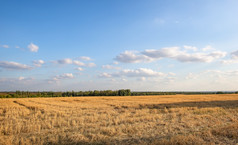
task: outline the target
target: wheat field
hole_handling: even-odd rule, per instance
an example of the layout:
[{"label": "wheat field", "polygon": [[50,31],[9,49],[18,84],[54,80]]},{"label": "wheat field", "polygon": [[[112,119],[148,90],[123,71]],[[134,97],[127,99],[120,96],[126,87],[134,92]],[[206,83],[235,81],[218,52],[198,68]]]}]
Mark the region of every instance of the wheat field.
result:
[{"label": "wheat field", "polygon": [[28,98],[0,99],[0,144],[5,145],[18,144],[22,145],[35,144],[49,145],[54,144],[123,144],[238,144],[238,95],[232,94],[223,94],[221,95],[177,95],[155,96],[138,96],[116,97],[89,97],[45,98]]}]

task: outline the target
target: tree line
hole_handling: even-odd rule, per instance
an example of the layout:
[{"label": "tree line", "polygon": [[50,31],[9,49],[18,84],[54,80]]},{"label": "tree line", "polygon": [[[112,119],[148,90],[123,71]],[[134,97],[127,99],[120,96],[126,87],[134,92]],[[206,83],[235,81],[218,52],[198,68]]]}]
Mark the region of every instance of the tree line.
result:
[{"label": "tree line", "polygon": [[44,92],[33,92],[25,91],[7,92],[0,92],[0,98],[27,98],[44,97],[70,97],[87,96],[131,96],[131,92],[130,89],[123,89],[119,90],[114,90],[116,91],[108,90],[103,90],[85,91],[75,91],[57,92],[50,91]]},{"label": "tree line", "polygon": [[36,92],[23,91],[7,92],[0,92],[0,98],[27,98],[46,97],[71,97],[90,96],[137,96],[156,95],[170,95],[183,94],[187,95],[200,94],[238,94],[238,90],[237,92],[220,92],[222,91],[214,92],[131,92],[131,90],[129,89],[123,89],[119,90],[103,90],[85,91],[75,91],[57,92],[50,91]]}]

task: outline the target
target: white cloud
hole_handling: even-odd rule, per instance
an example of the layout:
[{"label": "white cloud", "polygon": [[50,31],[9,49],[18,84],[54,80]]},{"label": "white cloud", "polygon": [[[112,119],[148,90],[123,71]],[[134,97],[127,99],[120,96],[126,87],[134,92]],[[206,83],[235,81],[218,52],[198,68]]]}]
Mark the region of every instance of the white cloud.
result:
[{"label": "white cloud", "polygon": [[179,47],[165,47],[167,48],[157,49],[147,49],[141,53],[151,58],[158,59],[166,57],[171,58],[187,53],[185,51],[181,51],[180,52]]},{"label": "white cloud", "polygon": [[128,80],[124,78],[120,79],[125,82],[129,81]]},{"label": "white cloud", "polygon": [[22,76],[17,79],[20,80],[20,81],[25,79],[25,77],[22,77]]},{"label": "white cloud", "polygon": [[9,48],[9,46],[7,45],[2,45],[3,48]]},{"label": "white cloud", "polygon": [[101,74],[98,76],[101,78],[111,78],[113,76],[110,74],[105,72]]},{"label": "white cloud", "polygon": [[68,58],[64,58],[66,59],[57,60],[56,63],[61,64],[72,64],[73,63],[72,59]]},{"label": "white cloud", "polygon": [[55,81],[59,81],[63,79],[70,79],[74,78],[73,74],[71,73],[65,73],[61,75],[57,75],[47,82],[51,83]]},{"label": "white cloud", "polygon": [[[222,58],[226,56],[226,52],[220,51],[213,51],[208,53],[202,52],[198,52],[196,47],[192,46],[188,46],[187,45],[183,46],[184,49],[179,48],[181,47],[167,47],[159,49],[147,49],[141,52],[130,51],[126,51],[118,55],[115,59],[120,62],[127,63],[134,63],[145,62],[149,62],[164,58],[168,58],[176,60],[182,62],[204,62],[208,63],[220,58]],[[213,48],[210,46],[206,46],[206,50]],[[197,52],[187,52],[187,50],[192,50]]]},{"label": "white cloud", "polygon": [[169,72],[168,75],[172,76],[176,76],[176,74],[172,72]]},{"label": "white cloud", "polygon": [[120,67],[116,67],[111,65],[103,65],[102,68],[105,69],[120,69]]},{"label": "white cloud", "polygon": [[32,43],[31,42],[28,46],[29,50],[32,52],[37,52],[39,48],[38,46]]},{"label": "white cloud", "polygon": [[62,75],[57,76],[58,79],[62,79],[73,78],[73,74],[71,73],[65,73]]},{"label": "white cloud", "polygon": [[82,66],[89,67],[95,67],[96,65],[96,64],[92,62],[90,63],[88,63],[86,64],[78,60],[73,60],[69,58],[64,58],[66,59],[56,60],[58,61],[53,61],[53,63],[62,64],[72,64],[82,67]]},{"label": "white cloud", "polygon": [[27,66],[29,65],[22,64],[15,62],[1,61],[0,62],[0,67],[7,69],[23,70],[28,70],[32,68],[33,67]]},{"label": "white cloud", "polygon": [[136,54],[136,52],[132,51],[126,51],[122,53],[117,56],[116,56],[115,60],[120,61],[118,62],[128,63],[132,63],[147,62],[152,60],[152,59],[142,54]]},{"label": "white cloud", "polygon": [[215,58],[216,59],[222,58],[226,56],[228,54],[226,52],[220,51],[214,51],[210,53],[209,52],[208,56],[211,56]]},{"label": "white cloud", "polygon": [[14,47],[23,51],[25,51],[25,49],[20,47],[21,46],[16,46]]},{"label": "white cloud", "polygon": [[157,72],[150,69],[144,68],[139,68],[137,69],[125,69],[121,71],[112,73],[105,73],[105,72],[99,75],[99,77],[107,77],[105,78],[114,77],[160,77],[165,76],[167,75],[161,72]]},{"label": "white cloud", "polygon": [[224,64],[231,64],[238,63],[238,50],[236,51],[235,51],[230,54],[231,56],[231,58],[230,59],[222,60],[221,63]]},{"label": "white cloud", "polygon": [[83,60],[88,61],[93,60],[89,57],[85,56],[81,56],[80,59]]},{"label": "white cloud", "polygon": [[77,60],[74,60],[73,63],[78,66],[85,66],[85,64],[84,63]]},{"label": "white cloud", "polygon": [[160,49],[155,50],[155,49],[146,50],[143,52],[141,53],[143,54],[154,59],[169,58],[174,59],[181,62],[211,62],[215,60],[226,56],[226,52],[219,51],[215,51],[210,53],[198,53],[200,52],[193,53],[189,53],[183,50],[182,50],[178,47],[168,47]]},{"label": "white cloud", "polygon": [[137,80],[140,81],[146,81],[146,77],[141,77]]},{"label": "white cloud", "polygon": [[183,47],[186,49],[184,50],[188,50],[197,51],[197,47],[185,45]]},{"label": "white cloud", "polygon": [[77,67],[76,70],[81,71],[85,70],[84,69],[80,67]]},{"label": "white cloud", "polygon": [[97,65],[94,63],[89,63],[88,62],[87,67],[95,67]]},{"label": "white cloud", "polygon": [[112,63],[116,65],[120,63],[116,61],[114,61],[114,62]]},{"label": "white cloud", "polygon": [[39,67],[41,67],[45,62],[42,60],[36,60],[34,61],[33,62],[34,66]]},{"label": "white cloud", "polygon": [[232,59],[238,59],[238,50],[233,52],[231,54]]},{"label": "white cloud", "polygon": [[144,68],[141,68],[137,69],[133,69],[135,70],[127,69],[123,70],[117,74],[114,74],[120,76],[135,77],[150,77],[157,76],[161,76],[165,75],[163,73],[154,71],[150,69]]},{"label": "white cloud", "polygon": [[25,77],[21,76],[17,78],[0,78],[0,82],[7,83],[15,83],[24,82],[25,83],[35,80],[33,77]]}]

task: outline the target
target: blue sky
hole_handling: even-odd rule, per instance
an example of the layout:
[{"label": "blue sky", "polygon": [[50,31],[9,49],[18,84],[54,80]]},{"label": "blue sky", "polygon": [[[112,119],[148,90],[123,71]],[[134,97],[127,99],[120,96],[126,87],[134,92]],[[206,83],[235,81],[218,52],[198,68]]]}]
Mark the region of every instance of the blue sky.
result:
[{"label": "blue sky", "polygon": [[130,89],[134,91],[228,91],[238,90],[237,86],[238,80],[238,21],[237,17],[238,11],[238,0],[202,0],[198,1],[192,0],[167,1],[157,0],[125,0],[115,1],[103,0],[99,1],[95,0],[85,1],[76,0],[66,1],[51,0],[31,1],[27,0],[17,1],[0,0],[0,91],[28,90],[33,91],[62,91],[73,90],[78,91],[83,90]]}]

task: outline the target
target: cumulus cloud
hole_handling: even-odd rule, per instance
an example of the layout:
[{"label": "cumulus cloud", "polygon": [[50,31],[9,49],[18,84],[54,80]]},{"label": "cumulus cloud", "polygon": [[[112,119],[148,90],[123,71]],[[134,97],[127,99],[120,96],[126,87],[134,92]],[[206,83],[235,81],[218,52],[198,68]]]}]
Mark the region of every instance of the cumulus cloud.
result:
[{"label": "cumulus cloud", "polygon": [[236,51],[235,51],[230,54],[231,56],[231,58],[230,59],[222,60],[221,63],[224,64],[231,64],[238,63],[238,50]]},{"label": "cumulus cloud", "polygon": [[158,59],[166,57],[172,58],[183,54],[185,53],[185,51],[181,51],[180,52],[179,47],[165,47],[167,48],[157,49],[147,49],[141,53],[151,58]]},{"label": "cumulus cloud", "polygon": [[0,67],[3,68],[7,69],[20,70],[28,70],[32,68],[33,67],[27,66],[29,65],[21,64],[16,62],[10,61],[11,62],[5,61],[0,61]]},{"label": "cumulus cloud", "polygon": [[17,79],[20,80],[20,81],[25,79],[25,77],[22,77],[22,76]]},{"label": "cumulus cloud", "polygon": [[16,79],[15,80],[27,82],[26,81],[30,82],[28,81],[31,81],[35,79],[32,77],[25,77],[21,76]]},{"label": "cumulus cloud", "polygon": [[41,67],[45,62],[42,60],[35,60],[34,62],[33,60],[33,65],[37,67]]},{"label": "cumulus cloud", "polygon": [[81,56],[80,59],[83,60],[88,61],[93,60],[89,57],[85,56]]},{"label": "cumulus cloud", "polygon": [[113,76],[110,74],[105,72],[101,74],[100,73],[99,77],[104,78],[111,78]]},{"label": "cumulus cloud", "polygon": [[102,68],[105,69],[120,69],[120,67],[118,67],[110,65],[103,65]]},{"label": "cumulus cloud", "polygon": [[71,73],[64,73],[64,74],[56,76],[56,78],[61,79],[73,78],[73,74]]},{"label": "cumulus cloud", "polygon": [[78,66],[84,66],[86,65],[82,62],[77,60],[74,60],[73,63],[74,64]]},{"label": "cumulus cloud", "polygon": [[238,50],[236,51],[235,51],[231,53],[232,59],[238,59]]},{"label": "cumulus cloud", "polygon": [[62,64],[72,64],[76,65],[80,67],[95,67],[96,65],[96,64],[92,62],[88,63],[87,64],[78,60],[73,60],[69,58],[64,58],[66,59],[56,60],[58,61],[53,61],[53,63]]},{"label": "cumulus cloud", "polygon": [[[115,59],[118,61],[125,63],[131,63],[148,62],[164,58],[168,58],[176,60],[182,62],[203,62],[208,63],[213,61],[217,59],[225,57],[227,53],[222,51],[213,51],[208,53],[204,52],[197,52],[197,48],[193,46],[187,46],[185,45],[182,50],[180,47],[167,47],[159,49],[147,49],[141,52],[126,51],[118,55]],[[191,50],[196,51],[196,52],[187,52],[187,50]],[[207,45],[207,49],[211,47],[210,46],[208,47]]]},{"label": "cumulus cloud", "polygon": [[9,45],[2,45],[3,48],[9,48]]},{"label": "cumulus cloud", "polygon": [[27,77],[19,76],[21,77],[13,78],[0,78],[0,83],[2,83],[8,85],[10,84],[11,86],[14,85],[19,85],[19,83],[21,83],[28,84],[28,83],[33,81],[35,79],[32,77]]},{"label": "cumulus cloud", "polygon": [[127,82],[127,79],[123,78],[121,80],[125,82]]},{"label": "cumulus cloud", "polygon": [[197,47],[185,45],[183,47],[187,50],[197,51]]},{"label": "cumulus cloud", "polygon": [[118,62],[128,63],[132,63],[147,62],[152,60],[152,59],[142,54],[137,54],[136,52],[132,51],[126,51],[122,53],[117,56],[116,56],[115,60],[120,61]]},{"label": "cumulus cloud", "polygon": [[89,63],[88,62],[87,67],[95,67],[97,65],[94,63]]},{"label": "cumulus cloud", "polygon": [[225,57],[227,54],[226,52],[220,51],[214,51],[208,54],[208,56],[210,56],[216,59]]},{"label": "cumulus cloud", "polygon": [[28,46],[29,50],[32,52],[37,52],[39,48],[38,46],[32,43],[31,42]]},{"label": "cumulus cloud", "polygon": [[73,63],[72,59],[68,58],[64,58],[66,59],[57,60],[56,63],[61,64],[72,64]]},{"label": "cumulus cloud", "polygon": [[114,61],[114,62],[112,63],[116,65],[120,63],[116,61]]},{"label": "cumulus cloud", "polygon": [[80,67],[77,67],[76,70],[81,71],[85,70],[84,69]]},{"label": "cumulus cloud", "polygon": [[157,72],[152,70],[152,69],[143,68],[139,68],[137,69],[125,69],[121,71],[113,73],[103,73],[98,76],[101,77],[107,77],[105,78],[114,77],[158,77],[167,75],[161,72]]},{"label": "cumulus cloud", "polygon": [[169,72],[168,75],[172,76],[176,76],[176,74],[172,72]]},{"label": "cumulus cloud", "polygon": [[73,74],[71,73],[65,73],[61,75],[58,75],[54,76],[51,80],[47,81],[50,83],[57,81],[59,81],[63,79],[69,79],[74,78]]},{"label": "cumulus cloud", "polygon": [[174,59],[181,62],[211,62],[215,60],[216,59],[221,58],[226,56],[226,52],[219,51],[215,51],[210,53],[203,53],[199,52],[193,53],[189,53],[184,50],[182,50],[178,47],[166,47],[168,48],[164,48],[155,50],[146,50],[143,52],[141,52],[145,55],[155,59],[165,58],[169,58]]},{"label": "cumulus cloud", "polygon": [[121,76],[134,77],[149,77],[158,76],[162,76],[165,74],[163,73],[154,71],[150,69],[144,68],[138,68],[140,69],[130,70],[132,69],[127,69],[123,70],[117,74],[115,74]]}]

